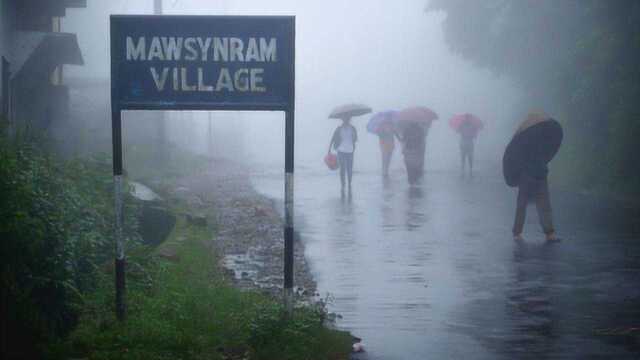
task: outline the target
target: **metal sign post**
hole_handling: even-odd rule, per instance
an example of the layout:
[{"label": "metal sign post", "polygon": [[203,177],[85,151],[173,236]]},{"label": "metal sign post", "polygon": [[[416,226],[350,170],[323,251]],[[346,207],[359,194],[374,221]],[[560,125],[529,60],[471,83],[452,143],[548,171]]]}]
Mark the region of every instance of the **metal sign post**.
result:
[{"label": "metal sign post", "polygon": [[1,113],[4,121],[9,121],[9,101],[10,97],[9,90],[10,89],[9,84],[11,74],[10,71],[10,64],[4,56],[2,56],[1,59],[2,66],[1,64],[2,100]]},{"label": "metal sign post", "polygon": [[294,259],[293,240],[294,109],[295,87],[295,16],[185,16],[111,15],[111,86],[114,184],[115,189],[116,311],[119,319],[124,319],[126,314],[125,295],[125,256],[123,234],[122,172],[123,168],[121,118],[121,110],[230,110],[285,111],[285,194],[284,249],[284,298],[287,311],[291,313],[293,306],[293,263]]},{"label": "metal sign post", "polygon": [[285,212],[284,235],[284,303],[287,314],[291,316],[293,309],[293,286],[294,242],[294,209],[293,207],[294,181],[294,111],[293,106],[286,112],[285,119]]},{"label": "metal sign post", "polygon": [[116,314],[118,319],[123,320],[126,314],[125,293],[125,261],[123,231],[123,198],[122,194],[123,186],[122,146],[121,125],[121,110],[112,106],[112,132],[113,154],[114,191],[115,207],[115,278],[116,300]]}]

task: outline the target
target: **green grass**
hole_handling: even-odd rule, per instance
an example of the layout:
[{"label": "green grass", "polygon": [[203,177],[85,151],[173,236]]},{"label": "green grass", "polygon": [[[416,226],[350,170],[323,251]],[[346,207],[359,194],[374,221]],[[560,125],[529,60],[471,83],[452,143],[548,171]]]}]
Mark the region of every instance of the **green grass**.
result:
[{"label": "green grass", "polygon": [[[66,341],[49,348],[50,358],[84,357],[93,359],[347,359],[350,348],[350,335],[345,332],[330,330],[321,325],[325,314],[324,308],[297,308],[292,319],[285,319],[280,302],[261,294],[237,290],[225,281],[216,265],[216,256],[209,246],[212,230],[194,227],[180,219],[168,240],[158,249],[129,254],[127,286],[128,319],[122,323],[114,319],[112,269],[105,272],[96,292],[87,298],[79,325]],[[177,259],[169,260],[155,256],[163,248],[172,248]]]}]

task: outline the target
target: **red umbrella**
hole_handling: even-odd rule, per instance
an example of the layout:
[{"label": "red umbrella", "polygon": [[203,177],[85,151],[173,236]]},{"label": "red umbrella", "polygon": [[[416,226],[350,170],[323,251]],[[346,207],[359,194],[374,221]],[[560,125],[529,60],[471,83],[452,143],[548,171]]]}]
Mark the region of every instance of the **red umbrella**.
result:
[{"label": "red umbrella", "polygon": [[484,126],[483,122],[475,115],[468,113],[461,114],[455,115],[449,119],[449,124],[455,131],[459,132],[461,126],[464,122],[468,122],[474,127],[475,131],[481,130]]},{"label": "red umbrella", "polygon": [[412,108],[407,108],[399,112],[394,115],[394,120],[398,123],[399,127],[409,123],[416,123],[428,126],[430,125],[432,121],[438,119],[438,115],[433,111],[426,107],[410,107]]}]

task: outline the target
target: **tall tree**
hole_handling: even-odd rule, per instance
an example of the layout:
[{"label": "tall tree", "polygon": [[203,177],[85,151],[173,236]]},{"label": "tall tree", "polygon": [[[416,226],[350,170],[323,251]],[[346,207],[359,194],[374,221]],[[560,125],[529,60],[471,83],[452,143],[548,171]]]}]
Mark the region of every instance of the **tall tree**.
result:
[{"label": "tall tree", "polygon": [[427,7],[427,11],[443,11],[448,15],[443,23],[445,38],[451,49],[477,65],[511,77],[529,94],[529,107],[540,107],[560,116],[565,126],[567,135],[564,156],[575,181],[586,187],[621,185],[634,192],[640,191],[640,170],[636,165],[634,152],[640,138],[640,70],[637,64],[640,59],[640,2],[632,0],[492,0],[476,1],[454,0],[432,0]]}]

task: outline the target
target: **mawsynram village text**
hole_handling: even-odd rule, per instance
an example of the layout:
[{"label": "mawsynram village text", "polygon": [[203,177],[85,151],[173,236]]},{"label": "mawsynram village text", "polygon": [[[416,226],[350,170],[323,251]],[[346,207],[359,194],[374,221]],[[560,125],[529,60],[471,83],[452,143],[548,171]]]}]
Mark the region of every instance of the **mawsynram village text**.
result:
[{"label": "mawsynram village text", "polygon": [[[141,37],[135,38],[128,36],[126,40],[126,60],[138,62],[186,62],[217,63],[212,65],[216,70],[211,77],[211,72],[204,71],[204,65],[195,67],[175,66],[149,66],[149,71],[158,92],[168,90],[179,91],[218,92],[223,91],[236,92],[267,92],[263,79],[264,69],[260,64],[277,61],[277,38],[258,38],[250,37],[246,39],[234,37]],[[252,66],[230,69],[221,64],[242,63]]]}]

